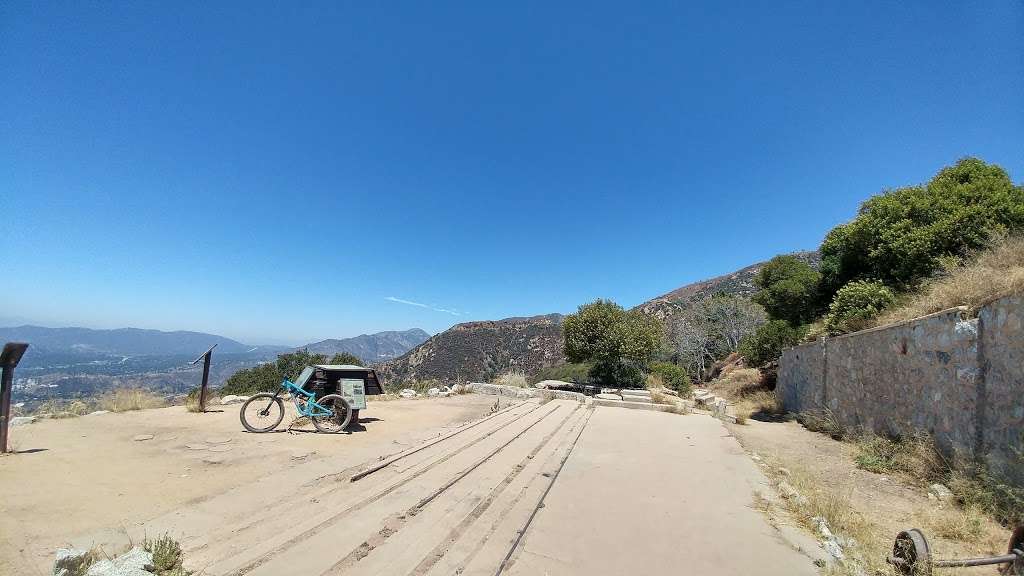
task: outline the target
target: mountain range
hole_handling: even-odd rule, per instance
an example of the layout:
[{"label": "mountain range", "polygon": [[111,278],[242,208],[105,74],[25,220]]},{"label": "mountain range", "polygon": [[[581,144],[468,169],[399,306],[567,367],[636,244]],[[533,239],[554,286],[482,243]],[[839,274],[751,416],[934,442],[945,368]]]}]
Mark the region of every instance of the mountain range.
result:
[{"label": "mountain range", "polygon": [[[376,366],[386,383],[420,380],[437,380],[453,383],[476,380],[486,381],[494,376],[510,370],[518,370],[532,376],[543,368],[564,362],[561,324],[563,317],[559,313],[538,316],[459,324],[432,337],[406,354]],[[691,302],[718,294],[748,297],[758,291],[753,280],[766,262],[759,262],[725,275],[685,285],[638,305],[633,309],[662,319],[683,309]],[[791,254],[817,268],[821,264],[818,252],[798,252]]]},{"label": "mountain range", "polygon": [[564,362],[561,325],[563,316],[558,313],[540,316],[510,318],[496,321],[478,321],[459,324],[430,338],[425,342],[398,358],[377,365],[378,371],[386,383],[416,380],[441,380],[453,382],[462,382],[470,380],[487,380],[508,370],[519,370],[531,374],[544,367]]},{"label": "mountain range", "polygon": [[330,339],[308,344],[302,347],[313,353],[325,354],[329,356],[343,352],[351,353],[368,363],[388,360],[399,356],[418,346],[430,338],[430,334],[419,328],[415,328],[404,331],[386,331],[373,334],[365,334],[350,338],[342,339]]}]

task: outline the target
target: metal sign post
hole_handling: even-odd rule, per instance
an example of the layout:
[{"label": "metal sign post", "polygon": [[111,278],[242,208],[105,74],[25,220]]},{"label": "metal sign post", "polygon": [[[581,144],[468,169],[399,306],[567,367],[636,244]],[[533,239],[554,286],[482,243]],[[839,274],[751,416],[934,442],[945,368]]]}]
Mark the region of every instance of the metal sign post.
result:
[{"label": "metal sign post", "polygon": [[216,348],[217,344],[215,344],[192,363],[193,366],[202,360],[203,362],[203,374],[199,399],[199,404],[200,412],[206,412],[206,397],[212,353],[213,349]]},{"label": "metal sign post", "polygon": [[8,452],[8,430],[11,417],[11,399],[13,383],[14,370],[29,346],[27,343],[19,343],[15,342],[5,344],[0,355],[0,366],[2,366],[2,379],[0,379],[0,453]]}]

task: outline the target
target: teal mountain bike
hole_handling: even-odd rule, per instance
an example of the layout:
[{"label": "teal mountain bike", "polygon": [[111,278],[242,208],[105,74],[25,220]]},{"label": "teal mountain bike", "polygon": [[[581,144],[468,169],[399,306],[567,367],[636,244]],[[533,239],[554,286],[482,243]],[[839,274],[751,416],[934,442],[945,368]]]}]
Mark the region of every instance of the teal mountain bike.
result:
[{"label": "teal mountain bike", "polygon": [[330,394],[315,398],[315,394],[296,385],[288,379],[284,379],[279,389],[273,393],[258,393],[246,400],[240,411],[240,421],[247,431],[258,433],[271,432],[283,421],[285,409],[281,394],[290,392],[298,414],[309,418],[317,430],[326,433],[339,433],[344,431],[352,420],[353,409],[343,396],[336,394]]}]

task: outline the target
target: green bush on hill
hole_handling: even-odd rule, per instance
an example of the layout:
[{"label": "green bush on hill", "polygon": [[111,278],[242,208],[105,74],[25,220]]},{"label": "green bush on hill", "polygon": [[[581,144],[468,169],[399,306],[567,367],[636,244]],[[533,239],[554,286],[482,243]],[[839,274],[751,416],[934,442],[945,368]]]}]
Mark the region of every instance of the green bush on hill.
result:
[{"label": "green bush on hill", "polygon": [[896,296],[893,291],[879,281],[858,280],[849,283],[837,292],[831,305],[826,320],[826,329],[831,336],[859,330],[867,327],[870,320],[896,302]]},{"label": "green bush on hill", "polygon": [[762,326],[753,334],[744,339],[740,345],[739,352],[751,367],[761,366],[778,359],[784,349],[796,345],[802,338],[805,328],[794,328],[784,320],[772,320]]},{"label": "green bush on hill", "polygon": [[659,376],[666,387],[679,392],[681,396],[689,396],[691,393],[691,382],[689,377],[685,370],[681,366],[668,362],[656,362],[651,364],[650,369],[650,373]]},{"label": "green bush on hill", "polygon": [[763,307],[771,319],[784,320],[792,326],[799,326],[810,322],[816,317],[819,310],[819,287],[822,276],[807,263],[791,255],[781,255],[773,258],[759,271],[754,281],[759,290],[752,299]]},{"label": "green bush on hill", "polygon": [[585,363],[564,363],[547,367],[542,369],[531,379],[531,383],[535,383],[547,380],[555,380],[580,384],[589,384],[592,365]]},{"label": "green bush on hill", "polygon": [[1007,173],[1000,167],[975,158],[964,158],[952,166],[944,168],[927,184],[888,191],[865,200],[855,220],[830,230],[821,247],[823,282],[827,299],[852,280],[874,278],[897,290],[913,288],[939,270],[942,259],[948,256],[961,257],[987,246],[993,233],[1023,231],[1024,227],[1024,187],[1014,186]]},{"label": "green bush on hill", "polygon": [[610,300],[598,300],[592,303],[580,306],[577,312],[566,317],[563,324],[565,353],[568,360],[575,363],[589,362],[593,364],[589,375],[600,385],[620,387],[642,387],[644,380],[644,373],[657,352],[661,349],[664,329],[659,320],[639,312],[627,311]]},{"label": "green bush on hill", "polygon": [[255,393],[273,391],[279,387],[283,379],[295,380],[306,366],[318,364],[347,364],[362,365],[364,361],[349,353],[342,353],[336,354],[330,358],[323,354],[312,354],[304,349],[296,352],[279,355],[276,361],[260,364],[254,367],[240,370],[231,376],[219,390],[220,395],[227,395],[231,394],[247,396]]}]

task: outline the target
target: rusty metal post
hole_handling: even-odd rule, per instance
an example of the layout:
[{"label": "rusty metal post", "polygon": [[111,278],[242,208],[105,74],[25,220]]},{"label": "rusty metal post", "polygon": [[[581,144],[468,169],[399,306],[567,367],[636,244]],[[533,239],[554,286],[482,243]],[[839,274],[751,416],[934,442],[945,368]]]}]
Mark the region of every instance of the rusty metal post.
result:
[{"label": "rusty metal post", "polygon": [[15,343],[6,343],[0,356],[0,365],[2,365],[2,377],[0,377],[0,453],[8,453],[8,432],[11,415],[11,399],[13,383],[14,370],[29,345],[25,343]]},{"label": "rusty metal post", "polygon": [[206,412],[206,399],[210,366],[211,362],[212,352],[216,345],[215,344],[192,363],[194,365],[203,359],[203,374],[199,398],[199,402],[200,412]]}]

